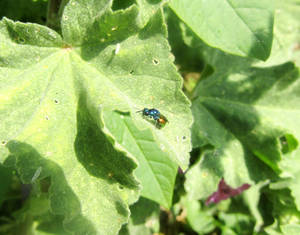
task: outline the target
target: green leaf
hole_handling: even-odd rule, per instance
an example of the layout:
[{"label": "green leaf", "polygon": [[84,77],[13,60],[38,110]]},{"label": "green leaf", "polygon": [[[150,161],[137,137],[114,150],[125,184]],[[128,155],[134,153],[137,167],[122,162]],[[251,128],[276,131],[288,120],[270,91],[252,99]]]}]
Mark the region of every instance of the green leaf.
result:
[{"label": "green leaf", "polygon": [[139,7],[139,21],[140,25],[144,26],[153,15],[160,8],[165,4],[166,0],[136,0],[136,2]]},{"label": "green leaf", "polygon": [[275,222],[271,225],[268,226],[264,228],[264,232],[269,235],[280,235],[282,234],[280,230],[279,232],[278,225],[277,226],[278,223],[275,219]]},{"label": "green leaf", "polygon": [[228,229],[230,229],[231,230],[229,234],[244,234],[244,233],[246,230],[249,234],[252,233],[252,228],[253,222],[251,216],[239,213],[228,213],[220,212],[219,215],[220,220],[224,223],[225,226],[222,229],[225,235]]},{"label": "green leaf", "polygon": [[187,175],[185,187],[194,198],[205,198],[216,189],[218,181],[222,176],[231,186],[238,186],[244,183],[252,183],[272,178],[283,170],[281,163],[283,155],[282,137],[288,142],[287,152],[292,151],[297,147],[297,139],[299,139],[299,132],[297,122],[300,113],[298,108],[299,98],[296,94],[299,90],[299,72],[292,62],[269,67],[257,67],[254,60],[243,59],[225,54],[219,51],[211,49],[203,49],[204,54],[210,63],[214,66],[215,72],[212,76],[199,82],[195,92],[196,98],[193,102],[193,110],[195,121],[192,131],[193,147],[201,147],[208,144],[213,145],[216,149],[206,151],[197,164],[191,168]]},{"label": "green leaf", "polygon": [[[270,188],[273,190],[266,191],[265,192],[265,197],[266,195],[264,202],[270,206],[264,205],[265,208],[269,208],[270,210],[271,211],[266,211],[264,214],[268,213],[270,218],[270,215],[278,221],[277,226],[273,226],[277,228],[277,230],[282,226],[288,225],[299,224],[300,220],[300,213],[297,209],[293,198],[289,189],[284,188],[279,190],[274,190],[272,189],[273,187],[271,183]],[[273,204],[268,204],[271,202]],[[270,222],[272,221],[271,219]]]},{"label": "green leaf", "polygon": [[[288,0],[286,1],[277,1],[277,8],[275,16],[275,35],[271,57],[267,62],[267,65],[281,63],[290,60],[294,61],[299,66],[300,65],[298,44],[299,46],[300,34],[299,30],[300,24],[300,10],[299,1],[295,0]],[[296,121],[291,118],[287,112],[286,114],[286,118],[282,118],[281,121],[286,124],[290,123],[289,130],[293,129],[293,135],[284,135],[281,139],[282,151],[285,155],[280,163],[280,167],[282,171],[281,176],[283,178],[284,186],[289,188],[294,198],[298,210],[300,210],[300,203],[299,196],[300,198],[299,183],[299,173],[300,169],[298,168],[300,156],[299,144],[300,138],[300,129]],[[299,106],[293,106],[294,102],[292,97],[297,96],[296,94],[299,93],[299,79],[293,82],[295,86],[288,88],[293,90],[295,94],[290,97],[282,97],[282,101],[286,100],[287,105],[291,100],[291,105],[296,114]],[[299,118],[299,111],[298,116]]]},{"label": "green leaf", "polygon": [[[197,166],[193,167],[188,174],[187,188],[194,191],[193,195],[200,195],[204,197],[208,195],[207,188],[210,193],[215,189],[218,179],[224,176],[226,182],[235,187],[243,183],[271,178],[272,174],[265,164],[276,173],[280,173],[279,164],[282,156],[279,142],[279,138],[287,133],[291,133],[298,138],[298,128],[296,124],[300,113],[296,106],[300,98],[294,95],[300,84],[298,73],[293,64],[289,63],[265,69],[251,67],[231,73],[221,69],[211,77],[199,83],[197,90],[198,98],[192,103],[196,121],[193,128],[193,137],[196,136],[196,147],[198,139],[200,143],[209,143],[216,147],[215,151],[206,152]],[[198,177],[202,183],[192,183]],[[225,56],[224,61],[229,60]]]},{"label": "green leaf", "polygon": [[296,235],[300,233],[300,225],[298,224],[290,224],[292,225],[287,225],[281,226],[281,229],[284,235]]},{"label": "green leaf", "polygon": [[[62,215],[64,227],[67,231],[86,234],[115,234],[127,220],[129,215],[128,205],[134,202],[139,194],[139,188],[132,173],[137,165],[131,157],[137,158],[126,145],[119,152],[121,143],[115,142],[120,136],[111,136],[112,131],[100,119],[101,111],[104,117],[106,110],[117,110],[132,113],[131,126],[136,125],[140,130],[135,135],[147,136],[155,149],[157,162],[164,162],[165,166],[157,168],[161,170],[166,169],[166,181],[155,171],[160,181],[156,186],[162,189],[156,200],[169,207],[171,199],[175,165],[170,160],[186,168],[189,163],[191,114],[188,101],[181,90],[182,81],[174,66],[166,36],[166,30],[161,10],[157,11],[142,29],[138,23],[138,8],[134,5],[127,9],[114,12],[110,9],[112,1],[71,0],[66,7],[62,19],[62,37],[53,30],[39,25],[16,23],[4,18],[0,23],[0,141],[0,162],[5,161],[9,154],[16,158],[16,167],[23,181],[29,183],[48,177],[52,180],[49,192],[51,211],[56,215]],[[157,107],[170,122],[163,128],[158,129],[137,112],[145,107]],[[143,142],[140,149],[149,148],[149,142]],[[150,150],[147,157],[153,154]],[[149,187],[145,192],[149,195]],[[134,142],[142,141],[137,138]]]},{"label": "green leaf", "polygon": [[191,200],[187,197],[182,197],[181,202],[185,211],[187,221],[193,230],[200,234],[208,233],[214,230],[216,226],[215,225],[215,221],[211,212],[209,211],[204,210],[204,208],[201,208],[201,205],[199,201],[195,200]]},{"label": "green leaf", "polygon": [[140,197],[140,198],[136,203],[131,206],[130,207],[131,214],[130,218],[129,223],[122,227],[122,229],[119,233],[119,235],[141,235],[139,234],[147,235],[151,235],[159,232],[159,216],[160,212],[159,205],[150,200]]},{"label": "green leaf", "polygon": [[266,182],[260,182],[256,184],[251,186],[247,191],[245,191],[243,195],[244,199],[248,206],[250,211],[254,218],[255,218],[256,222],[254,229],[255,232],[259,232],[264,224],[264,221],[262,217],[261,213],[258,208],[259,204],[260,196],[261,187],[262,188],[267,184],[269,183],[269,180],[264,181]]},{"label": "green leaf", "polygon": [[272,44],[273,22],[273,3],[269,0],[244,0],[246,1],[229,0],[205,1],[201,0],[171,0],[170,6],[179,17],[183,21],[205,42],[209,45],[220,49],[230,53],[242,56],[247,56],[265,60],[269,57]]},{"label": "green leaf", "polygon": [[[80,40],[86,41],[78,52],[84,60],[88,60],[87,64],[82,62],[78,56],[72,57],[77,62],[76,73],[81,74],[91,74],[91,77],[99,76],[103,78],[108,78],[103,80],[105,86],[101,83],[97,84],[98,80],[92,81],[88,85],[98,92],[93,94],[93,98],[104,105],[107,105],[121,111],[130,111],[134,113],[133,118],[140,129],[151,128],[157,140],[164,145],[169,157],[184,169],[188,166],[189,152],[191,148],[189,127],[192,121],[192,117],[188,107],[189,103],[181,91],[182,81],[172,63],[171,55],[169,51],[169,46],[165,38],[166,34],[166,30],[160,10],[155,14],[144,28],[138,31],[138,26],[133,23],[137,13],[137,8],[134,6],[126,10],[124,14],[117,12],[113,13],[109,12],[103,15],[104,21],[98,30],[94,30],[92,35],[87,29],[81,31]],[[146,107],[150,108],[154,107],[161,111],[162,114],[166,116],[169,121],[168,125],[161,130],[157,130],[152,123],[145,122],[136,112]],[[72,30],[66,30],[65,34],[67,35],[69,41],[72,41]],[[120,28],[114,23],[115,19],[120,19]],[[118,54],[115,54],[118,41],[120,42]],[[105,23],[105,27],[101,27],[105,21],[109,22],[112,17],[111,24]],[[137,30],[133,32],[128,30],[129,25],[131,30]],[[104,96],[98,96],[102,92]],[[131,36],[125,39],[130,33]],[[107,85],[111,89],[106,89]],[[68,17],[65,23],[70,19]],[[130,21],[130,25],[126,24]]]},{"label": "green leaf", "polygon": [[12,1],[8,0],[1,0],[0,3],[0,19],[2,19],[2,17],[6,17],[11,19],[20,21],[25,22],[31,22],[43,24],[45,23],[47,10],[47,0],[16,0]]},{"label": "green leaf", "polygon": [[299,31],[300,23],[300,6],[298,0],[287,0],[283,1],[275,1],[275,5],[276,9],[275,12],[274,31],[274,35],[271,53],[270,58],[264,63],[256,63],[264,67],[278,65],[288,61],[292,61],[296,63],[299,68],[300,64],[300,54],[299,45],[300,35]]},{"label": "green leaf", "polygon": [[12,173],[11,169],[9,169],[5,167],[0,164],[0,177],[1,181],[0,188],[0,209],[3,202],[6,198],[6,195],[9,190],[11,185],[10,185],[12,181]]},{"label": "green leaf", "polygon": [[[272,57],[265,63],[224,54],[218,50],[201,47],[203,54],[209,64],[213,66],[215,73],[211,76],[199,82],[195,92],[196,97],[193,103],[193,110],[195,121],[192,134],[193,146],[200,147],[210,144],[216,148],[205,152],[198,163],[192,167],[188,173],[185,187],[194,198],[204,198],[215,190],[219,178],[224,177],[232,185],[237,185],[244,181],[253,185],[258,182],[267,179],[278,180],[278,175],[288,180],[285,185],[292,193],[299,208],[299,202],[298,177],[299,173],[298,164],[299,154],[297,149],[300,136],[298,121],[300,117],[299,102],[300,78],[298,69],[293,63],[287,62],[291,57],[280,58],[276,57],[292,46],[291,42],[278,47],[273,47],[272,52]],[[261,226],[263,221],[257,207],[259,192],[255,192],[255,195],[247,196],[250,191],[245,193],[248,205],[256,220],[256,232]],[[280,23],[288,26],[288,21]]]},{"label": "green leaf", "polygon": [[131,155],[136,157],[139,164],[137,169],[134,171],[142,186],[141,195],[147,198],[157,202],[167,208],[171,207],[175,179],[177,172],[177,165],[169,159],[163,145],[158,145],[155,140],[152,133],[148,130],[140,130],[136,128],[132,120],[128,114],[123,113],[107,111],[103,113],[104,124],[118,144],[120,149],[123,149]]},{"label": "green leaf", "polygon": [[299,148],[295,151],[285,155],[280,165],[282,172],[281,177],[288,180],[283,181],[287,183],[283,186],[290,188],[292,194],[295,200],[296,205],[298,210],[300,211],[300,192],[299,185],[300,175],[300,170],[299,166],[300,162],[300,150]]},{"label": "green leaf", "polygon": [[[134,164],[120,153],[116,152],[96,124],[92,122],[87,110],[80,106],[80,110],[78,114],[78,132],[75,143],[75,150],[72,141],[69,145],[67,141],[61,141],[46,145],[49,147],[48,158],[42,157],[34,148],[27,144],[31,142],[30,138],[26,138],[26,143],[14,141],[10,141],[7,145],[10,151],[17,159],[17,168],[24,182],[31,182],[33,176],[38,167],[42,167],[41,178],[51,176],[51,186],[49,190],[51,211],[55,214],[61,214],[65,216],[64,225],[67,230],[72,231],[80,231],[84,233],[88,232],[93,234],[100,230],[105,231],[109,234],[115,234],[120,228],[121,224],[127,220],[128,212],[127,206],[132,190],[136,188],[136,182],[129,173],[133,169]],[[34,145],[38,149],[43,149],[43,142]],[[66,136],[56,134],[56,138],[60,139]],[[92,135],[94,139],[87,138],[87,136]],[[59,144],[63,144],[64,148],[57,146]],[[59,152],[65,153],[64,158]],[[69,127],[65,124],[64,128]],[[52,151],[56,149],[56,153]]]}]

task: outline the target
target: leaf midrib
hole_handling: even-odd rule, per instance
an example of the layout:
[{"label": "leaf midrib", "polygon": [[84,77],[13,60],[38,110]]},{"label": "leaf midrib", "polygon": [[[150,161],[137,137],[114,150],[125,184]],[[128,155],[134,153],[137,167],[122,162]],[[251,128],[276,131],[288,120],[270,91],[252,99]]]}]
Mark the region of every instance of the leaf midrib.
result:
[{"label": "leaf midrib", "polygon": [[[160,188],[160,184],[159,181],[154,173],[153,169],[150,163],[149,163],[151,160],[148,161],[148,159],[145,154],[142,148],[138,142],[136,140],[135,142],[140,151],[144,157],[145,161],[147,164],[149,169],[151,169],[151,171],[150,171],[153,176],[153,177],[156,181],[156,182],[159,187],[158,187],[160,191],[160,193],[163,197],[161,198],[164,198],[165,202],[166,205],[170,205],[169,204],[165,195],[164,194],[164,193],[161,187]],[[131,136],[135,141],[136,138],[134,136],[132,131],[127,123],[128,122],[123,121],[124,125],[130,134]],[[154,162],[153,160],[152,162]]]}]

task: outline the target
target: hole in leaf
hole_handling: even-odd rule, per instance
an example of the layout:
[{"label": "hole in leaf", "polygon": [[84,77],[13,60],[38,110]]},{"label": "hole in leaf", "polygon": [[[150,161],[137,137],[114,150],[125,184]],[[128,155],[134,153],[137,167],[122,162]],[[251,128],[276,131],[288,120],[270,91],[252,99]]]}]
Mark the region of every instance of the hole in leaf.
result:
[{"label": "hole in leaf", "polygon": [[287,134],[285,135],[281,137],[280,136],[281,149],[282,153],[286,154],[287,153],[291,152],[297,148],[298,146],[298,142],[293,135],[289,134]]},{"label": "hole in leaf", "polygon": [[2,145],[6,145],[7,142],[3,140],[1,143]]},{"label": "hole in leaf", "polygon": [[153,59],[153,63],[156,65],[160,64],[158,63],[160,62],[156,59]]},{"label": "hole in leaf", "polygon": [[133,74],[134,72],[134,70],[132,70],[131,69],[130,74]]}]

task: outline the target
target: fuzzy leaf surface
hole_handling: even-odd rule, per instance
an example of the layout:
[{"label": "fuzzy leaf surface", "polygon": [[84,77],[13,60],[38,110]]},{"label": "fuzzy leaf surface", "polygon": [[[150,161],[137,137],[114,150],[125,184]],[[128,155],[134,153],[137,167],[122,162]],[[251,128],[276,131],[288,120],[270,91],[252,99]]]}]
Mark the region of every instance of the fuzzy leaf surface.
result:
[{"label": "fuzzy leaf surface", "polygon": [[[182,82],[170,58],[169,46],[166,40],[166,32],[160,9],[142,29],[138,24],[138,8],[133,6],[125,10],[113,12],[110,8],[113,1],[78,0],[69,2],[62,17],[62,36],[48,28],[34,24],[24,24],[3,18],[0,23],[0,136],[1,142],[0,159],[3,163],[9,155],[16,158],[16,167],[23,181],[30,183],[33,177],[37,180],[51,177],[51,185],[49,189],[51,212],[64,216],[64,226],[66,230],[87,234],[116,234],[129,215],[128,205],[136,200],[139,188],[138,183],[132,173],[137,164],[130,158],[124,156],[124,152],[130,155],[126,149],[118,150],[114,138],[110,138],[110,133],[100,120],[100,106],[133,113],[134,122],[139,128],[150,129],[156,141],[164,146],[166,156],[172,161],[186,168],[190,149],[190,133],[189,129],[192,119],[188,101],[181,91]],[[154,107],[160,110],[169,120],[168,126],[160,130],[135,112],[146,107]],[[119,42],[120,51],[116,52],[116,46]],[[186,141],[178,142],[183,136]]]}]

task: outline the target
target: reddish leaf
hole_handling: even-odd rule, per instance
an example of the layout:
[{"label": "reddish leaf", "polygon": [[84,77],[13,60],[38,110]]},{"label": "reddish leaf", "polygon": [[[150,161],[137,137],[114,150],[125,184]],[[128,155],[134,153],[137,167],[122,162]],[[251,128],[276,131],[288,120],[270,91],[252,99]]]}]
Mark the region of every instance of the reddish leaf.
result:
[{"label": "reddish leaf", "polygon": [[209,196],[205,203],[207,205],[211,204],[212,203],[217,203],[221,201],[221,200],[225,200],[231,197],[241,194],[243,191],[248,189],[251,185],[247,184],[243,184],[243,185],[237,188],[233,188],[226,184],[226,183],[223,178],[219,181],[218,190]]}]

